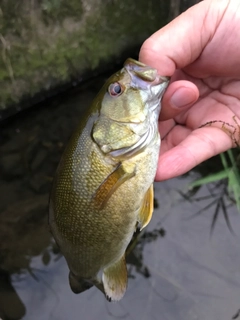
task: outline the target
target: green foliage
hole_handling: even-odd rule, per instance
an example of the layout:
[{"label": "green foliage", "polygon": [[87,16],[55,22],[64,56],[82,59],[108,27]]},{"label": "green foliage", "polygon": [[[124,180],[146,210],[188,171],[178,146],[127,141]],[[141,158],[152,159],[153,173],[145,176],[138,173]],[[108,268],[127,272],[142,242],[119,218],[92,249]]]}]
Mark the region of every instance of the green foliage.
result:
[{"label": "green foliage", "polygon": [[232,150],[228,150],[227,152],[220,154],[223,170],[220,171],[216,173],[210,174],[202,178],[196,180],[192,183],[190,184],[190,188],[193,188],[210,183],[212,183],[225,179],[227,179],[228,187],[228,191],[230,195],[233,195],[238,209],[240,212],[240,176],[238,164]]},{"label": "green foliage", "polygon": [[19,34],[19,27],[21,26],[22,22],[22,18],[23,13],[22,8],[23,10],[22,1],[20,0],[2,0],[0,4],[0,28],[1,32],[7,30],[11,30],[11,33],[15,34]]},{"label": "green foliage", "polygon": [[41,4],[41,8],[43,13],[44,20],[45,22],[49,22],[49,20],[54,20],[55,22],[59,22],[63,20],[64,18],[69,17],[74,17],[77,19],[81,19],[81,15],[83,14],[83,10],[82,1],[80,0],[43,0]]}]

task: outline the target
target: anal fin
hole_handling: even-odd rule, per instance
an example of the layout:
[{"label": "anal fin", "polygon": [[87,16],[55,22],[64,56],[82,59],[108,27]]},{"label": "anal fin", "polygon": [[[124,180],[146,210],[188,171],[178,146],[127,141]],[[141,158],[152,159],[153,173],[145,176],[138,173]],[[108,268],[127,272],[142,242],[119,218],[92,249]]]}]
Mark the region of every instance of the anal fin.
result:
[{"label": "anal fin", "polygon": [[153,184],[152,184],[145,194],[142,205],[139,215],[138,219],[140,226],[140,230],[147,226],[150,221],[151,220],[154,206],[154,197]]},{"label": "anal fin", "polygon": [[114,264],[110,266],[103,271],[102,280],[105,293],[106,296],[109,301],[117,301],[121,300],[125,293],[127,286],[127,269],[125,259],[125,257],[122,257],[121,259]]}]

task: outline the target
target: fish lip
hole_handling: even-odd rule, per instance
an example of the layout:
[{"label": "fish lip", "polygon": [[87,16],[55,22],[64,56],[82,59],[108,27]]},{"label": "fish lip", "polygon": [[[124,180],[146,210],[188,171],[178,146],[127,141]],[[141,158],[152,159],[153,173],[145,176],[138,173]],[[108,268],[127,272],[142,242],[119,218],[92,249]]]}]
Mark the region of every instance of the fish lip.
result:
[{"label": "fish lip", "polygon": [[161,84],[168,84],[170,77],[166,76],[160,76],[155,68],[149,66],[139,61],[135,60],[131,58],[129,58],[125,61],[124,65],[124,69],[128,72],[132,80],[132,85],[137,88],[142,89],[146,89],[150,87],[148,86],[155,86]]},{"label": "fish lip", "polygon": [[129,65],[133,65],[142,67],[146,67],[147,65],[139,61],[132,58],[126,58],[128,59],[124,62],[124,66]]}]

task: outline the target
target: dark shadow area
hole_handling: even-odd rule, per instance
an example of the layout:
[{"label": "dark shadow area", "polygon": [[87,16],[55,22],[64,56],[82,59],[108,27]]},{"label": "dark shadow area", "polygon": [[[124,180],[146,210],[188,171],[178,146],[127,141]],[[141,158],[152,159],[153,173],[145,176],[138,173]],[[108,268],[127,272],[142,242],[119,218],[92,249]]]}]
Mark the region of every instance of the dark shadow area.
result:
[{"label": "dark shadow area", "polygon": [[[190,191],[185,187],[198,176],[203,176],[221,166],[217,157],[197,167],[195,171],[181,178],[155,185],[155,211],[152,221],[145,231],[136,234],[128,248],[127,255],[129,274],[129,286],[126,296],[119,304],[108,304],[98,289],[91,289],[80,295],[72,295],[67,280],[67,266],[52,238],[47,225],[48,207],[48,197],[54,173],[65,145],[82,115],[109,74],[105,73],[86,82],[67,94],[17,117],[13,117],[2,123],[0,141],[0,168],[1,172],[0,191],[0,316],[3,320],[31,319],[79,319],[78,315],[80,308],[82,312],[80,319],[97,319],[100,312],[105,319],[138,319],[143,313],[143,319],[157,319],[161,312],[163,319],[193,320],[197,319],[226,320],[237,314],[237,295],[240,285],[240,272],[238,266],[240,261],[238,229],[240,225],[240,219],[224,181],[197,188]],[[219,316],[225,312],[229,318]],[[228,231],[227,224],[232,231]],[[216,304],[220,311],[215,309]]]}]

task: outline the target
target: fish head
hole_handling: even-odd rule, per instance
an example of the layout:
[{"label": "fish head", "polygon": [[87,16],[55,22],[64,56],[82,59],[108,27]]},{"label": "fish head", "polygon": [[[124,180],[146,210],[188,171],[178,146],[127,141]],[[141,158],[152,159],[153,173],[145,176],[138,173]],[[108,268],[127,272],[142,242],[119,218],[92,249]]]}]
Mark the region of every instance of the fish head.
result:
[{"label": "fish head", "polygon": [[157,73],[157,70],[140,62],[130,58],[126,60],[122,69],[109,78],[105,85],[100,92],[99,108],[100,116],[93,129],[93,138],[95,141],[105,153],[109,153],[113,156],[118,157],[122,155],[133,155],[132,150],[139,151],[143,146],[143,140],[145,141],[144,145],[150,141],[150,135],[147,139],[147,133],[151,132],[151,139],[153,135],[153,125],[155,134],[157,130],[157,122],[161,106],[160,102],[164,92],[168,86],[169,78],[161,76]]}]

